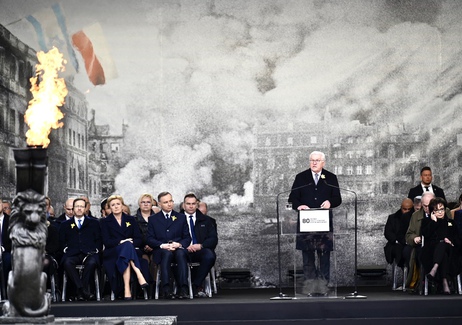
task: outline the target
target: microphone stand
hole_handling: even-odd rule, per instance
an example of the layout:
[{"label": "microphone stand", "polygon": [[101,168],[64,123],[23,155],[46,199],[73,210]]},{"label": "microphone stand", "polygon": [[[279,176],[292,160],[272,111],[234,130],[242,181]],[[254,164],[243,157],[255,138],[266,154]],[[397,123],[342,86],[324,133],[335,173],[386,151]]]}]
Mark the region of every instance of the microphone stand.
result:
[{"label": "microphone stand", "polygon": [[[281,234],[280,224],[279,207],[279,196],[282,194],[290,192],[313,185],[313,183],[310,183],[305,185],[290,189],[290,190],[283,191],[278,193],[276,197],[276,206],[277,226],[277,231],[278,253],[278,265],[279,281],[278,285],[279,289],[279,295],[274,297],[270,298],[270,300],[291,300],[294,298],[287,295],[282,292],[282,276],[281,263],[282,265],[281,258],[281,238],[280,240]],[[296,274],[294,274],[295,278]]]},{"label": "microphone stand", "polygon": [[365,299],[368,297],[363,295],[359,295],[357,289],[357,267],[358,269],[357,260],[358,251],[357,248],[357,215],[358,211],[357,206],[357,193],[354,191],[349,189],[343,188],[333,185],[330,184],[325,181],[323,182],[328,186],[349,192],[353,193],[354,195],[354,209],[355,213],[354,218],[354,238],[355,254],[354,265],[355,263],[354,282],[354,292],[344,297],[344,299]]}]

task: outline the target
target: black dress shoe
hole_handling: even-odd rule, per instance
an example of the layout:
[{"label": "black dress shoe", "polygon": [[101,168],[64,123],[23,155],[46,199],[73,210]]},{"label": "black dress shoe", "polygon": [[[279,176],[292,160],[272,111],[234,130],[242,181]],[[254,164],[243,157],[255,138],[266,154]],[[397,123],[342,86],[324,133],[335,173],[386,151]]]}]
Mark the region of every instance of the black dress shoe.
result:
[{"label": "black dress shoe", "polygon": [[83,290],[82,292],[82,296],[83,296],[85,300],[89,301],[94,300],[96,299],[94,294],[91,293],[86,290]]},{"label": "black dress shoe", "polygon": [[82,294],[78,294],[76,297],[76,300],[79,301],[85,301],[86,300],[84,296]]},{"label": "black dress shoe", "polygon": [[182,290],[179,295],[178,298],[181,299],[189,299],[190,297],[189,293],[185,290]]},{"label": "black dress shoe", "polygon": [[164,294],[164,299],[170,300],[174,300],[176,298],[174,294],[167,292],[165,293]]}]

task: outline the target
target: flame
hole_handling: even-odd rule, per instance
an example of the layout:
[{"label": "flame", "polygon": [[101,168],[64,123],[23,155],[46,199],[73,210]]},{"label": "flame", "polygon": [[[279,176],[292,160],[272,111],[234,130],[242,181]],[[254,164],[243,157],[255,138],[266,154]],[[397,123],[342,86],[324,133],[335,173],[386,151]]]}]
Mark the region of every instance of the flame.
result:
[{"label": "flame", "polygon": [[67,62],[57,48],[54,47],[46,53],[41,51],[36,54],[39,62],[36,66],[36,73],[35,77],[30,78],[31,84],[31,91],[33,98],[29,103],[24,118],[30,129],[26,132],[27,144],[30,146],[41,146],[46,148],[50,142],[48,137],[52,128],[55,129],[62,127],[63,123],[59,122],[64,116],[59,107],[65,103],[64,99],[68,93],[65,82],[63,78],[58,78],[58,72],[64,71],[64,64]]}]

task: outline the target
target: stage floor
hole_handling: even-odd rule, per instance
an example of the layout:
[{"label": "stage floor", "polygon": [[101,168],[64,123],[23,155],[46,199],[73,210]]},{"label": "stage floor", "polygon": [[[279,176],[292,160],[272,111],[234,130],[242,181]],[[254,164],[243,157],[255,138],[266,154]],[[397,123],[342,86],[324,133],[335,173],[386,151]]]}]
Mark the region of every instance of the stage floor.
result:
[{"label": "stage floor", "polygon": [[[393,291],[388,287],[358,287],[357,294],[366,296],[366,299],[343,299],[353,292],[353,288],[338,288],[337,298],[312,298],[288,300],[271,300],[270,298],[279,296],[279,289],[219,289],[219,293],[211,298],[205,298],[189,300],[143,300],[123,301],[75,302],[53,303],[51,313],[56,317],[138,316],[177,316],[178,324],[300,324],[307,323],[311,324],[328,322],[332,324],[399,324],[433,324],[442,322],[446,325],[451,324],[462,324],[462,295],[436,295],[422,296],[400,291]],[[293,294],[289,288],[282,291],[287,295]]]}]

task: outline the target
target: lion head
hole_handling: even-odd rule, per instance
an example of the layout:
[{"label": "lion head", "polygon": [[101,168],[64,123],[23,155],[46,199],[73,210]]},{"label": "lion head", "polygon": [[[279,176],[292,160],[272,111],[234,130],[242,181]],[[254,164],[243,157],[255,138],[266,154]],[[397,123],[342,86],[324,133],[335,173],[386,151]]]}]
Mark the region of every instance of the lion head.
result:
[{"label": "lion head", "polygon": [[19,192],[13,201],[13,207],[10,219],[9,230],[11,239],[14,246],[34,246],[38,248],[44,247],[46,243],[47,232],[46,217],[45,211],[46,205],[45,196],[42,195],[32,190],[27,190],[23,192]]}]

